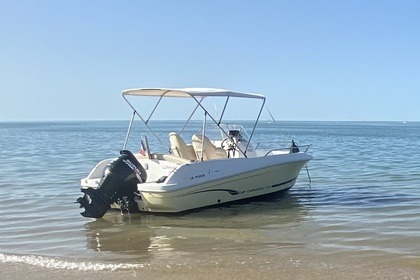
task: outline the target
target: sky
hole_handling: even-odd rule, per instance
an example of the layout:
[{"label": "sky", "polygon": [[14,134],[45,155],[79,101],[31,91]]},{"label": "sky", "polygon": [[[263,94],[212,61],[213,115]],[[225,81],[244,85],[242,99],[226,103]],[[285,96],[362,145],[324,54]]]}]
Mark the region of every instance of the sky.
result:
[{"label": "sky", "polygon": [[[112,1],[0,0],[0,121],[89,120],[112,120],[129,119],[131,113],[120,92],[126,88],[211,87],[264,94],[269,108],[276,120],[317,121],[420,121],[420,1],[357,1],[299,1],[232,1],[228,0],[196,1]],[[177,119],[179,109],[165,107],[161,113],[163,119]],[[247,105],[233,107],[234,118],[246,118]]]}]

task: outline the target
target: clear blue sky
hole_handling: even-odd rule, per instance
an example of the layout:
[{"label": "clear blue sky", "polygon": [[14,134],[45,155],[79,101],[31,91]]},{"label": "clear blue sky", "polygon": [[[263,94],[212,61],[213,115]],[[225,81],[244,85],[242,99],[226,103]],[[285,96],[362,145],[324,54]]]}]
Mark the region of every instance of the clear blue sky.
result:
[{"label": "clear blue sky", "polygon": [[[247,92],[261,93],[267,96],[270,109],[277,120],[377,120],[420,121],[420,1],[214,1],[58,1],[0,0],[0,121],[44,120],[127,119],[130,113],[120,94],[123,89],[137,87],[215,87]],[[174,117],[167,111],[168,119]]]}]

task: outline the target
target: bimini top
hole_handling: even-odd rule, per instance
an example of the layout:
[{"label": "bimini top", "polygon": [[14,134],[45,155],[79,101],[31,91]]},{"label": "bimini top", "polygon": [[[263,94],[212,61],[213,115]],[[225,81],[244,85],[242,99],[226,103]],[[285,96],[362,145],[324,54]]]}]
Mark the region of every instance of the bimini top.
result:
[{"label": "bimini top", "polygon": [[265,99],[264,95],[258,94],[237,92],[223,89],[207,88],[150,88],[139,88],[135,89],[128,89],[123,91],[122,94],[124,96],[128,95],[133,96],[148,96],[165,97],[192,98],[196,97],[200,98],[209,97],[237,97],[244,98]]}]

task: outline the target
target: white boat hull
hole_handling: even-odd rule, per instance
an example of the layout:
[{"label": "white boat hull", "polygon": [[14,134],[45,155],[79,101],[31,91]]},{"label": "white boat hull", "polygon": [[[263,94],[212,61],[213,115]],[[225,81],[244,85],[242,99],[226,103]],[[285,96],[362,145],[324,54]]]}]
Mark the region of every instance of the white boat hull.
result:
[{"label": "white boat hull", "polygon": [[[302,153],[250,159],[236,159],[208,161],[204,164],[198,163],[185,166],[176,171],[166,184],[139,184],[138,189],[142,198],[137,200],[140,211],[155,212],[180,212],[260,196],[278,192],[291,188],[295,183],[301,169],[306,162],[311,159],[310,155]],[[178,183],[171,185],[171,179]],[[185,178],[180,183],[179,178]],[[261,166],[263,163],[266,167]]]}]

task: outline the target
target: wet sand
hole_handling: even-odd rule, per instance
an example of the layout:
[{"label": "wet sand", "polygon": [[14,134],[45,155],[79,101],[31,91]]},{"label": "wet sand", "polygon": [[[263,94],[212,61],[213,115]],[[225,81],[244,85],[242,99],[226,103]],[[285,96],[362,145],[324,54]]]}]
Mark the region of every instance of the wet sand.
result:
[{"label": "wet sand", "polygon": [[288,260],[283,263],[260,265],[251,264],[223,265],[217,265],[212,264],[193,267],[184,265],[172,267],[168,265],[147,266],[139,269],[88,271],[84,271],[76,269],[66,269],[41,267],[22,263],[0,263],[1,278],[5,280],[24,279],[31,279],[35,280],[40,279],[90,279],[94,280],[123,279],[178,279],[186,280],[193,279],[205,279],[209,280],[214,279],[270,279],[420,279],[420,268],[418,260],[406,261],[399,263],[392,264],[386,263],[380,264],[372,263],[343,265],[339,263],[318,262],[314,263],[302,261],[292,261]]}]

